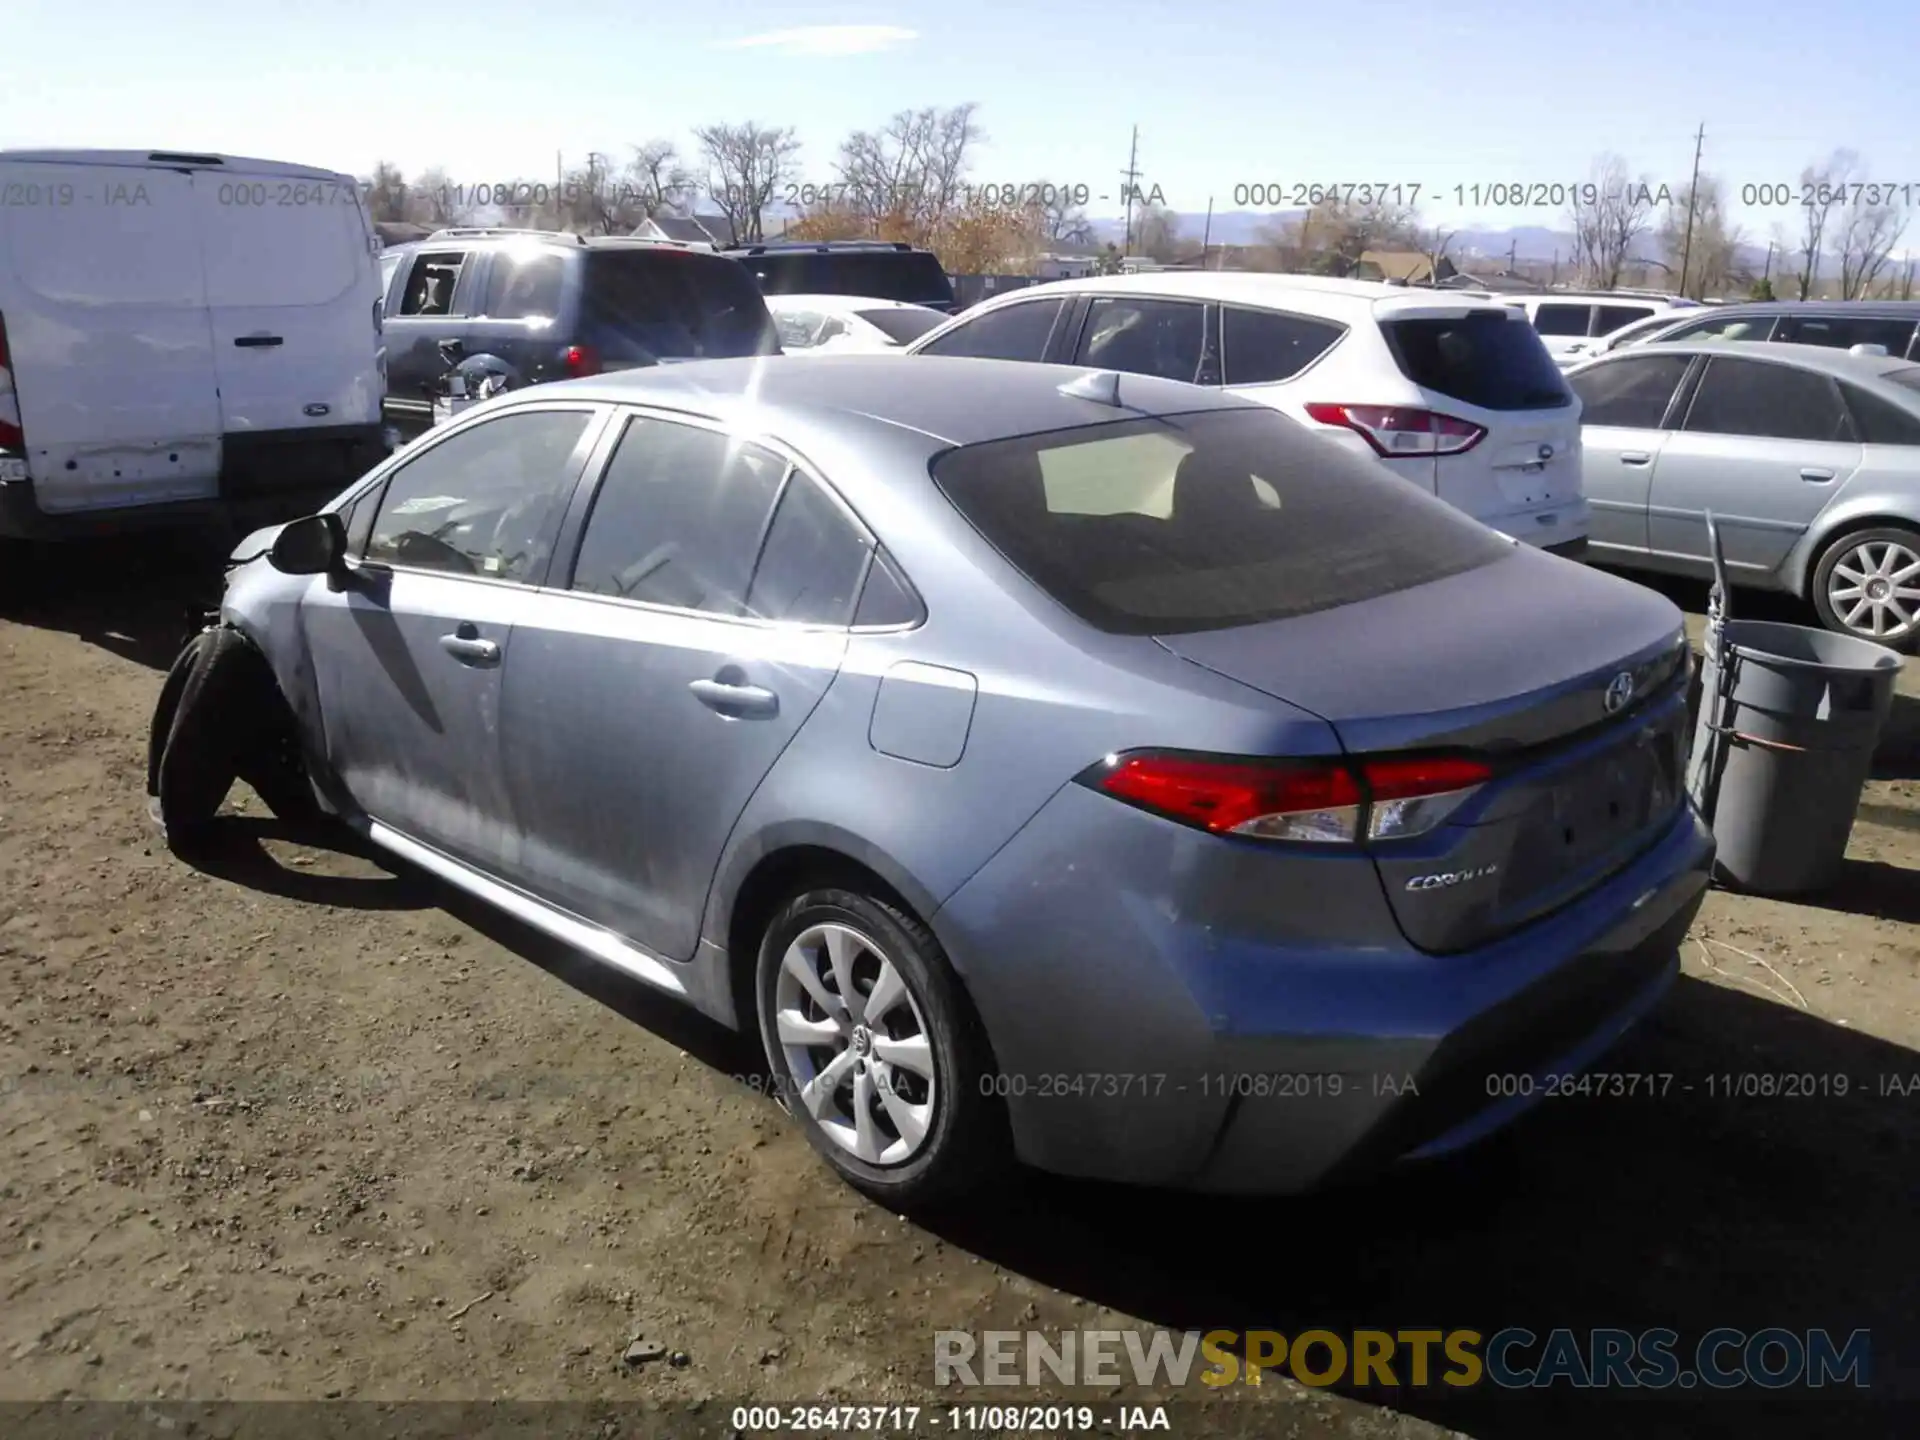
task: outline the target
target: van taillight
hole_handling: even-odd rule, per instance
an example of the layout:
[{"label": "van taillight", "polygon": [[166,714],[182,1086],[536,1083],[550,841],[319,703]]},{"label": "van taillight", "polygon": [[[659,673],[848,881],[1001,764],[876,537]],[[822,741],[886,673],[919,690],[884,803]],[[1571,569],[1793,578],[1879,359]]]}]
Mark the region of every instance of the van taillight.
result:
[{"label": "van taillight", "polygon": [[17,394],[14,386],[11,360],[4,315],[0,313],[0,452],[9,451],[24,452],[24,434]]},{"label": "van taillight", "polygon": [[599,374],[602,368],[599,354],[592,346],[574,345],[565,348],[562,361],[569,377],[581,377]]},{"label": "van taillight", "polygon": [[1489,765],[1471,757],[1450,755],[1254,760],[1175,753],[1134,752],[1113,756],[1080,777],[1082,782],[1135,806],[1213,833],[1269,840],[1341,844],[1409,838],[1437,827],[1493,775]]}]

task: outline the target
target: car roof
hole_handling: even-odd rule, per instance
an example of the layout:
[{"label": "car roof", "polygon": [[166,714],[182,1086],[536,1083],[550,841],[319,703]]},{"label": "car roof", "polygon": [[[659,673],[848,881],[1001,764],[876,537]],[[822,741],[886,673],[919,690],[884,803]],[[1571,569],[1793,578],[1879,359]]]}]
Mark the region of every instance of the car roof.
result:
[{"label": "car roof", "polygon": [[1546,303],[1563,302],[1579,304],[1600,304],[1665,306],[1678,310],[1698,308],[1701,302],[1667,295],[1617,291],[1546,291],[1542,292],[1492,291],[1502,302],[1535,301]]},{"label": "car roof", "polygon": [[788,308],[850,312],[879,309],[900,309],[945,314],[930,306],[892,299],[832,293],[804,293],[800,294],[771,295],[764,297],[770,309]]},{"label": "car roof", "polygon": [[1743,314],[1784,314],[1805,313],[1827,315],[1856,315],[1870,317],[1890,317],[1920,320],[1920,300],[1775,300],[1731,302],[1703,308],[1703,315],[1709,313],[1715,317]]},{"label": "car roof", "polygon": [[1631,347],[1594,358],[1594,364],[1607,364],[1619,358],[1653,355],[1689,355],[1730,356],[1818,371],[1847,379],[1876,378],[1891,372],[1917,368],[1915,361],[1896,355],[1857,355],[1836,347],[1754,341],[1686,340],[1662,343],[1657,349]]},{"label": "car roof", "polygon": [[1055,281],[1011,291],[982,302],[975,311],[1037,297],[1084,294],[1134,294],[1282,309],[1310,308],[1320,313],[1355,317],[1370,314],[1386,319],[1393,311],[1476,310],[1507,307],[1495,300],[1471,293],[1392,285],[1384,282],[1305,275],[1256,272],[1198,271],[1154,271]]},{"label": "car roof", "polygon": [[148,169],[201,169],[338,181],[343,178],[344,172],[298,163],[204,151],[72,149],[0,149],[0,163],[12,162],[103,166]]},{"label": "car roof", "polygon": [[638,368],[528,388],[514,395],[525,404],[560,398],[663,406],[790,439],[816,428],[859,426],[916,432],[934,443],[929,450],[1153,414],[1267,408],[1232,393],[1133,373],[1121,377],[1122,407],[1062,394],[1060,386],[1090,374],[1089,368],[973,358],[863,354],[818,356],[804,361],[779,356],[720,360]]}]

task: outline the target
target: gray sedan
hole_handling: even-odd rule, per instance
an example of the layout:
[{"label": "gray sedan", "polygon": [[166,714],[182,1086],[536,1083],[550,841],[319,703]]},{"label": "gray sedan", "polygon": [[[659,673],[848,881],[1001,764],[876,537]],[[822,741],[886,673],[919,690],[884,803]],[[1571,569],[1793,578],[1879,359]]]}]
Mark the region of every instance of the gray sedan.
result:
[{"label": "gray sedan", "polygon": [[1681,791],[1687,659],[1678,610],[1650,590],[1509,541],[1254,401],[1159,379],[985,360],[854,357],[690,364],[537,387],[482,404],[389,460],[322,513],[255,537],[238,552],[219,621],[183,652],[156,706],[148,777],[154,811],[176,847],[206,843],[236,776],[285,813],[330,811],[389,852],[763,1043],[771,1077],[816,1149],[850,1182],[902,1208],[984,1185],[1008,1157],[1076,1175],[1219,1190],[1279,1191],[1469,1144],[1584,1067],[1660,998],[1705,887],[1713,843]]},{"label": "gray sedan", "polygon": [[1798,345],[1700,341],[1652,344],[1610,354],[1569,372],[1568,382],[1583,400],[1584,486],[1592,511],[1593,559],[1622,566],[1705,576],[1710,573],[1704,514],[1714,513],[1733,582],[1806,597],[1827,627],[1911,651],[1920,640],[1920,366],[1910,360]]}]

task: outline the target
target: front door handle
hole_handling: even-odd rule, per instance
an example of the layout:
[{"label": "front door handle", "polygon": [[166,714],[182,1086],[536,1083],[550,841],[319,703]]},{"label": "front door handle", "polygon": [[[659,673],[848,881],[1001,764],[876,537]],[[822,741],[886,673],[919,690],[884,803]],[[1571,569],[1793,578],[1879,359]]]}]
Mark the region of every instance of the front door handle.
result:
[{"label": "front door handle", "polygon": [[277,347],[284,343],[283,337],[269,334],[255,334],[234,338],[233,345],[243,348],[260,348]]},{"label": "front door handle", "polygon": [[711,678],[691,681],[688,688],[702,704],[729,718],[770,718],[778,713],[778,697],[772,690],[758,686],[725,683]]},{"label": "front door handle", "polygon": [[1644,452],[1631,451],[1620,453],[1619,458],[1622,464],[1632,466],[1643,466],[1651,463],[1652,457],[1650,453]]},{"label": "front door handle", "polygon": [[465,663],[480,665],[490,665],[498,663],[501,651],[497,642],[480,637],[476,626],[469,622],[462,622],[456,628],[455,632],[438,637],[442,649]]},{"label": "front door handle", "polygon": [[1803,467],[1799,472],[1801,478],[1806,481],[1813,482],[1828,482],[1835,478],[1835,471],[1816,467]]}]

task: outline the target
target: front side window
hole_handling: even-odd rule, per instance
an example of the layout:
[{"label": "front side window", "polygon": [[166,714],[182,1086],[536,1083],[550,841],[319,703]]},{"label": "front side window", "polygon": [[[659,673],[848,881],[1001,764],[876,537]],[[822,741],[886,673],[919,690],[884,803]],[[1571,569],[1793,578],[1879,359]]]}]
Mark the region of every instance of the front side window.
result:
[{"label": "front side window", "polygon": [[1324,610],[1427,583],[1508,556],[1511,543],[1370,461],[1321,444],[1276,411],[1250,408],[1104,423],[960,447],[934,460],[932,478],[950,502],[1021,574],[1084,621],[1111,634],[1164,634],[1209,630]]},{"label": "front side window", "polygon": [[739,615],[748,590],[765,525],[789,465],[766,449],[713,430],[650,417],[630,420],[606,468],[589,515],[573,573],[573,590],[725,615]]},{"label": "front side window", "polygon": [[1811,441],[1841,441],[1854,439],[1851,422],[1835,382],[1828,376],[1783,365],[1717,356],[1711,359],[1690,405],[1684,428],[1689,432]]},{"label": "front side window", "polygon": [[1205,349],[1205,309],[1201,303],[1155,299],[1116,298],[1097,298],[1090,308],[1076,361],[1103,369],[1152,376],[1192,383],[1199,375]]},{"label": "front side window", "polygon": [[1639,429],[1660,429],[1674,393],[1692,361],[1688,355],[1640,354],[1595,366],[1569,378],[1568,383],[1582,401],[1583,424]]},{"label": "front side window", "polygon": [[784,350],[812,348],[820,343],[826,324],[826,317],[819,312],[781,309],[773,312],[780,345]]},{"label": "front side window", "polygon": [[363,557],[370,562],[523,583],[538,582],[550,555],[551,538],[577,475],[575,451],[592,415],[584,410],[527,410],[500,415],[456,432],[400,466],[388,479]]},{"label": "front side window", "polygon": [[943,356],[1039,361],[1045,357],[1048,343],[1066,302],[1059,298],[1014,303],[963,321],[916,353]]}]

